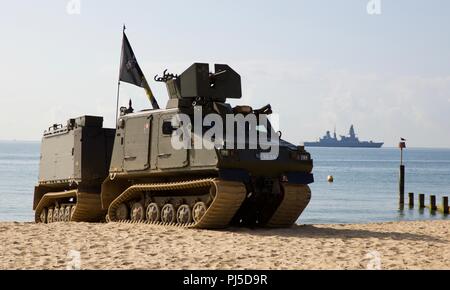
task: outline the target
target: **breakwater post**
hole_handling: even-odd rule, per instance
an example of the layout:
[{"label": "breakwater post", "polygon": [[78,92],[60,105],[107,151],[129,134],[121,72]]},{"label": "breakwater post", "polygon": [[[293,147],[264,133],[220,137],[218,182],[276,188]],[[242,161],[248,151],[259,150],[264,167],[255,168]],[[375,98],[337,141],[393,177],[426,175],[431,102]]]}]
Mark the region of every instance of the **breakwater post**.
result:
[{"label": "breakwater post", "polygon": [[399,201],[401,208],[404,204],[405,184],[405,167],[403,163],[403,149],[405,149],[406,148],[406,144],[405,139],[401,138],[401,143],[400,141],[399,146],[401,153],[400,164],[399,183]]},{"label": "breakwater post", "polygon": [[430,210],[432,211],[436,211],[437,209],[436,201],[436,197],[435,195],[431,195],[430,198]]},{"label": "breakwater post", "polygon": [[420,209],[424,209],[425,207],[425,194],[419,194],[419,207]]},{"label": "breakwater post", "polygon": [[444,197],[443,198],[443,213],[445,214],[449,214],[449,200],[447,196],[446,196]]},{"label": "breakwater post", "polygon": [[399,187],[399,201],[400,205],[404,205],[404,197],[405,191],[404,193],[405,187],[404,185],[405,181],[405,167],[404,165],[400,165],[400,170]]},{"label": "breakwater post", "polygon": [[410,208],[414,208],[414,193],[411,192],[407,195],[409,195],[409,206]]}]

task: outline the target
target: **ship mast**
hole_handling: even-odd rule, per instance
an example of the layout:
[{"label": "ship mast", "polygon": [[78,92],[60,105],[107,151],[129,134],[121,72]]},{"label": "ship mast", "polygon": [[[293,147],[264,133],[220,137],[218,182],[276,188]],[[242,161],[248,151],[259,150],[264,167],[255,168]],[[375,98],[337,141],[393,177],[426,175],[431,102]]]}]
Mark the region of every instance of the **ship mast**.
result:
[{"label": "ship mast", "polygon": [[349,133],[350,137],[355,138],[355,133],[353,123],[350,128],[350,129]]}]

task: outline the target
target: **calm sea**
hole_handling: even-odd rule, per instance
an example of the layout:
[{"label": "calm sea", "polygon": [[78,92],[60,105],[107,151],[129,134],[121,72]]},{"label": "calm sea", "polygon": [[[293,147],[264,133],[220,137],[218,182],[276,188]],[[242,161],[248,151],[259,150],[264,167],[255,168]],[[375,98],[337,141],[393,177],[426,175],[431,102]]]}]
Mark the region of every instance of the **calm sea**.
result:
[{"label": "calm sea", "polygon": [[[399,150],[394,148],[376,149],[309,148],[314,160],[314,173],[316,182],[311,185],[313,196],[312,201],[300,219],[300,223],[357,223],[429,219],[442,219],[447,218],[440,214],[431,215],[427,209],[421,213],[418,209],[399,211],[398,206],[398,180]],[[39,158],[39,143],[13,142],[0,142],[0,221],[33,221],[32,204],[33,188],[37,179]],[[405,153],[406,173],[406,192],[436,194],[440,203],[442,195],[450,195],[450,149],[407,149]],[[327,183],[327,175],[334,175],[335,183]]]}]

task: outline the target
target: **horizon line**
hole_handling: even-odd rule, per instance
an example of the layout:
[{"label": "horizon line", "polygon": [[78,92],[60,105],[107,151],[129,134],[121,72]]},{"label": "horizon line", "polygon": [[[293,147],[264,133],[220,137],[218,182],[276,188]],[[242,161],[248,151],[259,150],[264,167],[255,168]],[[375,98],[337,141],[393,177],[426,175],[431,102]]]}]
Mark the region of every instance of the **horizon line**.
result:
[{"label": "horizon line", "polygon": [[[39,143],[42,141],[40,140],[28,140],[8,139],[0,139],[0,143],[8,143],[6,142],[13,143],[13,142],[20,143]],[[450,149],[450,147],[446,147],[432,146],[428,147],[420,146],[410,146],[406,148],[406,150],[411,149]],[[398,147],[392,146],[384,146],[380,148],[362,148],[363,149],[372,149],[370,150],[379,149],[398,149]],[[351,147],[319,147],[322,148],[335,148],[333,149],[340,148],[349,148]],[[305,146],[305,148],[320,148],[318,147],[311,147]],[[361,148],[350,148],[352,149],[361,149]]]}]

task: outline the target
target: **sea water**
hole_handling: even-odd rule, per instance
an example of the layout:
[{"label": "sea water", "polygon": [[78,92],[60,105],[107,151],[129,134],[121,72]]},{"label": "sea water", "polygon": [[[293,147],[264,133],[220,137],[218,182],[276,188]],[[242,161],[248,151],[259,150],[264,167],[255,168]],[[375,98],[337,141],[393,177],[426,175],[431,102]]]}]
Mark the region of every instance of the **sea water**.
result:
[{"label": "sea water", "polygon": [[40,144],[36,142],[0,142],[0,221],[34,221],[34,217],[32,207],[34,189],[38,176],[38,170],[40,154]]},{"label": "sea water", "polygon": [[[411,220],[447,219],[441,213],[432,214],[427,210],[418,211],[417,206],[419,193],[426,193],[426,203],[428,204],[430,194],[436,195],[439,203],[444,195],[450,196],[450,149],[405,149],[404,154],[404,162],[406,167],[405,186],[405,197],[406,209],[400,210],[399,206],[399,182],[400,150],[396,148],[368,149],[358,148],[308,148],[314,159],[314,172],[315,182],[310,186],[312,191],[312,199],[309,205],[298,221],[302,223],[360,223]],[[414,192],[416,208],[411,210],[407,206],[408,192]],[[335,178],[333,184],[327,181],[327,175],[331,175]]]},{"label": "sea water", "polygon": [[[308,148],[314,160],[314,172],[315,182],[311,184],[312,196],[311,202],[299,219],[299,223],[360,223],[411,220],[448,219],[439,213],[432,214],[427,210],[409,209],[399,210],[398,201],[398,180],[400,152],[395,148],[368,149],[324,148]],[[38,176],[38,170],[40,151],[40,145],[36,142],[0,142],[0,221],[33,221],[34,217],[32,209],[33,192]],[[437,195],[439,204],[443,195],[450,195],[450,149],[407,149],[404,154],[406,169],[406,192],[416,192],[416,205],[418,193],[427,193],[427,204],[431,193]],[[327,175],[334,176],[335,183],[327,183]]]}]

